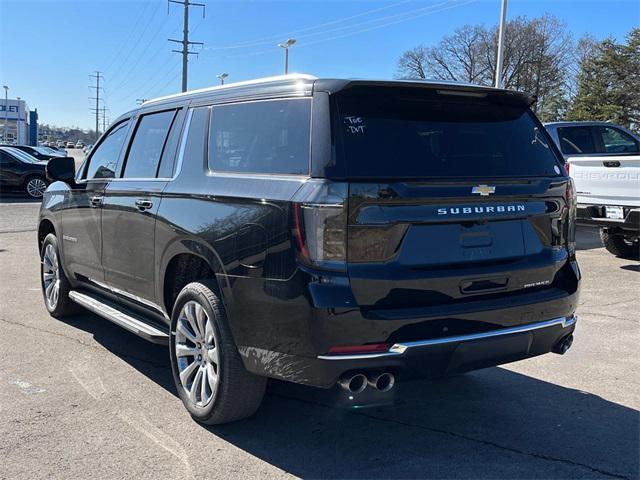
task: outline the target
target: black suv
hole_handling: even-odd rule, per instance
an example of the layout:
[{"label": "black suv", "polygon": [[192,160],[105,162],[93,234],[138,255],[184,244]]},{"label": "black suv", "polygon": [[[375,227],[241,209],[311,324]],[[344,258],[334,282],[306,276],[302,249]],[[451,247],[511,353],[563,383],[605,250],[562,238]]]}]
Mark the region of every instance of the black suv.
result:
[{"label": "black suv", "polygon": [[529,108],[531,98],[518,92],[454,84],[318,79],[307,76],[287,76],[204,89],[152,100],[118,119],[95,146],[76,175],[70,158],[50,160],[46,172],[54,182],[45,193],[38,231],[45,305],[53,316],[67,315],[76,303],[150,341],[168,344],[174,380],[180,397],[195,420],[220,424],[249,416],[259,407],[268,377],[323,388],[334,388],[354,405],[374,401],[392,389],[396,380],[433,377],[496,365],[550,352],[564,353],[573,340],[580,274],[575,255],[574,229],[575,211],[574,190],[554,143]]}]

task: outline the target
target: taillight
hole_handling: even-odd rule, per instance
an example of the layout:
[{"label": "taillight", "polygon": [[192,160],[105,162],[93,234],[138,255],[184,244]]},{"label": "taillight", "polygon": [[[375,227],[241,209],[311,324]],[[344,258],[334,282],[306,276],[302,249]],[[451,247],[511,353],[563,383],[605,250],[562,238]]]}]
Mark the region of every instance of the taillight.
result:
[{"label": "taillight", "polygon": [[302,261],[316,267],[342,271],[346,270],[346,212],[347,184],[322,181],[309,180],[295,196],[293,208],[293,233],[300,257]]},{"label": "taillight", "polygon": [[575,240],[576,220],[577,206],[575,186],[572,178],[569,178],[567,184],[565,194],[565,201],[568,209],[567,216],[567,226],[566,235],[567,249],[570,255],[575,254],[575,248],[576,244]]},{"label": "taillight", "polygon": [[567,160],[565,163],[565,168],[567,176],[570,176],[570,164]]}]

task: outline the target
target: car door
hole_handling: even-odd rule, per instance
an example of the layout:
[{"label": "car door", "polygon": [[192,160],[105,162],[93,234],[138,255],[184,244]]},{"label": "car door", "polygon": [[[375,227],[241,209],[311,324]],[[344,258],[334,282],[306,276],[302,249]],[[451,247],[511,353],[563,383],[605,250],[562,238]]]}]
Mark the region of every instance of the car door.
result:
[{"label": "car door", "polygon": [[101,229],[102,207],[105,186],[114,178],[130,126],[130,120],[126,119],[115,124],[102,138],[78,173],[76,184],[68,191],[61,217],[63,235],[62,242],[63,257],[65,269],[77,279],[103,282],[104,278],[102,263],[102,233]]},{"label": "car door", "polygon": [[105,189],[102,216],[102,263],[105,273],[105,284],[122,294],[147,305],[155,299],[154,280],[154,229],[162,192],[173,172],[173,163],[184,112],[172,109],[142,114],[135,121],[136,125],[120,171],[119,177],[110,182]]},{"label": "car door", "polygon": [[22,176],[20,170],[21,163],[6,152],[0,151],[0,187],[11,188],[20,186],[22,182]]}]

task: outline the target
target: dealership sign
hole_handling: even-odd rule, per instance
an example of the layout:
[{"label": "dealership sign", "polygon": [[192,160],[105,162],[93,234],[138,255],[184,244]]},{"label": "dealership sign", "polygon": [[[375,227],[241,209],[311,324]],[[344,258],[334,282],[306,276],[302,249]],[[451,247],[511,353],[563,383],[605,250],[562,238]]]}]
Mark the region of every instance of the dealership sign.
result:
[{"label": "dealership sign", "polygon": [[22,100],[8,100],[8,103],[5,103],[4,99],[0,99],[0,120],[4,120],[6,118],[13,120],[18,120],[25,121],[25,102]]}]

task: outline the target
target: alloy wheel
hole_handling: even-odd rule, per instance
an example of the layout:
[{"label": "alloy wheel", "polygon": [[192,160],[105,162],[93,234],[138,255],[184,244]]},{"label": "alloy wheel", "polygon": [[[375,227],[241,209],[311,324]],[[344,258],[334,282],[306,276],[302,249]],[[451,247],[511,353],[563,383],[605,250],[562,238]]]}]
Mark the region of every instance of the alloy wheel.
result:
[{"label": "alloy wheel", "polygon": [[41,198],[43,195],[47,187],[46,183],[43,179],[39,178],[33,178],[28,181],[26,188],[29,195],[34,198]]},{"label": "alloy wheel", "polygon": [[60,286],[59,265],[56,251],[53,245],[50,243],[46,245],[42,263],[42,270],[43,286],[46,300],[48,305],[51,310],[55,309],[58,303],[59,298]]},{"label": "alloy wheel", "polygon": [[181,310],[176,324],[175,339],[175,352],[181,384],[193,404],[199,407],[205,407],[214,396],[218,383],[219,368],[218,345],[213,325],[213,321],[202,306],[194,301],[188,301]]}]

